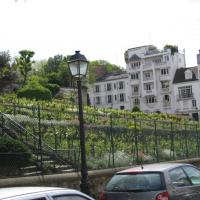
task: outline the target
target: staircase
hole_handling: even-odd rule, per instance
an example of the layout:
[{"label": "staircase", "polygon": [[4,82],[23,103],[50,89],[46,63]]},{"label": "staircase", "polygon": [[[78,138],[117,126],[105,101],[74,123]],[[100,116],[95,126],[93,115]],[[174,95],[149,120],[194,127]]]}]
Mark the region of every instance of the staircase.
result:
[{"label": "staircase", "polygon": [[30,166],[20,169],[22,174],[25,176],[41,174],[58,173],[62,173],[66,172],[77,171],[78,169],[78,163],[76,155],[77,150],[73,149],[70,150],[66,149],[55,149],[50,146],[43,141],[40,137],[33,134],[29,132],[20,124],[13,120],[8,116],[5,114],[0,112],[0,134],[2,135],[6,135],[14,139],[15,139],[19,140],[29,148],[32,152],[34,160],[35,161],[33,166]]}]

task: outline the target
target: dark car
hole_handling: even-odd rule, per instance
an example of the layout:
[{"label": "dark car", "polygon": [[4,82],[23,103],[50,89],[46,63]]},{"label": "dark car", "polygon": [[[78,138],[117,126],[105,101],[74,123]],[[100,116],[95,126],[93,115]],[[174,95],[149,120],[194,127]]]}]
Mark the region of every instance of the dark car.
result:
[{"label": "dark car", "polygon": [[152,164],[141,166],[134,167],[123,171],[117,172],[111,179],[107,184],[104,190],[100,193],[99,198],[101,200],[192,200],[200,200],[200,170],[194,166],[189,164],[177,163],[161,163],[157,164]]}]

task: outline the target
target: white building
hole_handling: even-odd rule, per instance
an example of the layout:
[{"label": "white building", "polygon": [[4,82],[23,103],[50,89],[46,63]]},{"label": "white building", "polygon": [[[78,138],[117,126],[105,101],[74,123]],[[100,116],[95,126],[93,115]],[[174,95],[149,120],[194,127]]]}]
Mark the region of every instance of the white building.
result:
[{"label": "white building", "polygon": [[174,113],[175,108],[173,103],[174,101],[174,93],[172,85],[173,80],[176,69],[185,67],[185,55],[178,52],[172,53],[170,48],[162,51],[157,50],[155,47],[150,45],[151,46],[145,46],[128,49],[125,53],[125,59],[127,67],[126,69],[129,76],[130,87],[131,107],[138,106],[142,111],[147,112],[157,112]]},{"label": "white building", "polygon": [[126,73],[115,73],[109,74],[99,79],[92,85],[91,85],[89,93],[91,105],[98,107],[131,110],[135,105],[145,112],[158,112],[184,114],[191,114],[194,118],[198,116],[198,110],[200,106],[200,54],[197,55],[197,59],[199,59],[198,66],[191,68],[186,68],[185,63],[185,57],[184,53],[176,52],[172,53],[170,49],[159,51],[154,46],[148,45],[150,46],[145,46],[128,49],[125,53],[126,69]]},{"label": "white building", "polygon": [[198,66],[187,68],[181,68],[177,70],[175,76],[174,75],[173,88],[175,96],[175,107],[176,105],[175,113],[178,114],[183,114],[192,116],[193,119],[199,120],[200,102],[200,50],[197,56],[197,62]]},{"label": "white building", "polygon": [[132,108],[131,107],[128,94],[129,92],[129,87],[130,89],[128,75],[127,73],[110,73],[96,80],[96,81],[92,87],[90,87],[90,91],[89,93],[91,105],[92,105],[98,108],[104,108],[123,109],[129,110]]}]

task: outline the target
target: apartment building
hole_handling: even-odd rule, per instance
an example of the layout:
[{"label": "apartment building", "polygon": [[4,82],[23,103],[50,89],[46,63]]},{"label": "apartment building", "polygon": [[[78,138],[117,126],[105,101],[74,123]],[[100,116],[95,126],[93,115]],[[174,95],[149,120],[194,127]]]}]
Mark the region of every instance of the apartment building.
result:
[{"label": "apartment building", "polygon": [[113,73],[107,74],[100,78],[96,80],[96,81],[90,88],[89,94],[90,98],[90,101],[92,105],[98,108],[102,108],[124,109],[129,110],[132,108],[131,107],[128,95],[129,91],[129,83],[128,74],[123,72],[119,73],[115,72],[117,73]]},{"label": "apartment building", "polygon": [[[185,108],[185,98],[180,98],[182,93],[184,97],[184,86],[186,91],[189,91],[188,87],[190,82],[192,85],[192,91],[196,90],[199,86],[199,73],[200,75],[199,67],[194,68],[186,68],[184,53],[176,52],[172,52],[171,48],[160,50],[151,45],[147,46],[136,47],[127,50],[124,55],[126,64],[126,73],[112,73],[102,77],[99,79],[91,86],[89,91],[90,101],[92,105],[98,107],[131,110],[135,106],[139,107],[141,111],[148,112],[181,113],[189,112],[189,107]],[[194,113],[195,105],[199,106],[196,99],[200,99],[197,94],[190,102],[191,110],[190,108],[190,113]],[[198,53],[197,57],[200,63],[200,56]],[[192,76],[192,79],[186,79]]]},{"label": "apartment building", "polygon": [[185,55],[181,53],[177,52],[172,53],[171,49],[161,50],[156,49],[155,47],[150,45],[151,46],[145,46],[133,48],[129,49],[125,52],[126,70],[129,76],[130,89],[131,107],[138,106],[142,111],[147,112],[157,112],[174,113],[175,109],[174,102],[173,80],[175,72],[179,68],[185,68]]},{"label": "apartment building", "polygon": [[176,71],[173,82],[173,88],[175,97],[175,101],[174,103],[176,108],[175,109],[175,113],[177,114],[186,115],[190,115],[193,119],[198,120],[199,120],[200,102],[200,50],[198,55],[197,53],[197,63],[198,65],[194,67],[184,68],[180,68]]}]

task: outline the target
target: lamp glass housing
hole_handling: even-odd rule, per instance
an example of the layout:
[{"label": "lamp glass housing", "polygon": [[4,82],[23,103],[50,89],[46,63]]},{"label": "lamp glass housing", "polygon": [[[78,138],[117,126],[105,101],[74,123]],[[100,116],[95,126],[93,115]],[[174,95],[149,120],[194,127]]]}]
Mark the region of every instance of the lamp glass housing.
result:
[{"label": "lamp glass housing", "polygon": [[74,77],[80,77],[78,78],[85,76],[87,72],[88,64],[88,62],[84,55],[80,54],[80,51],[76,51],[74,55],[71,56],[68,62],[69,67],[72,75]]},{"label": "lamp glass housing", "polygon": [[72,76],[77,77],[81,77],[86,75],[87,71],[88,62],[80,61],[76,61],[72,62],[69,62],[69,66]]}]

